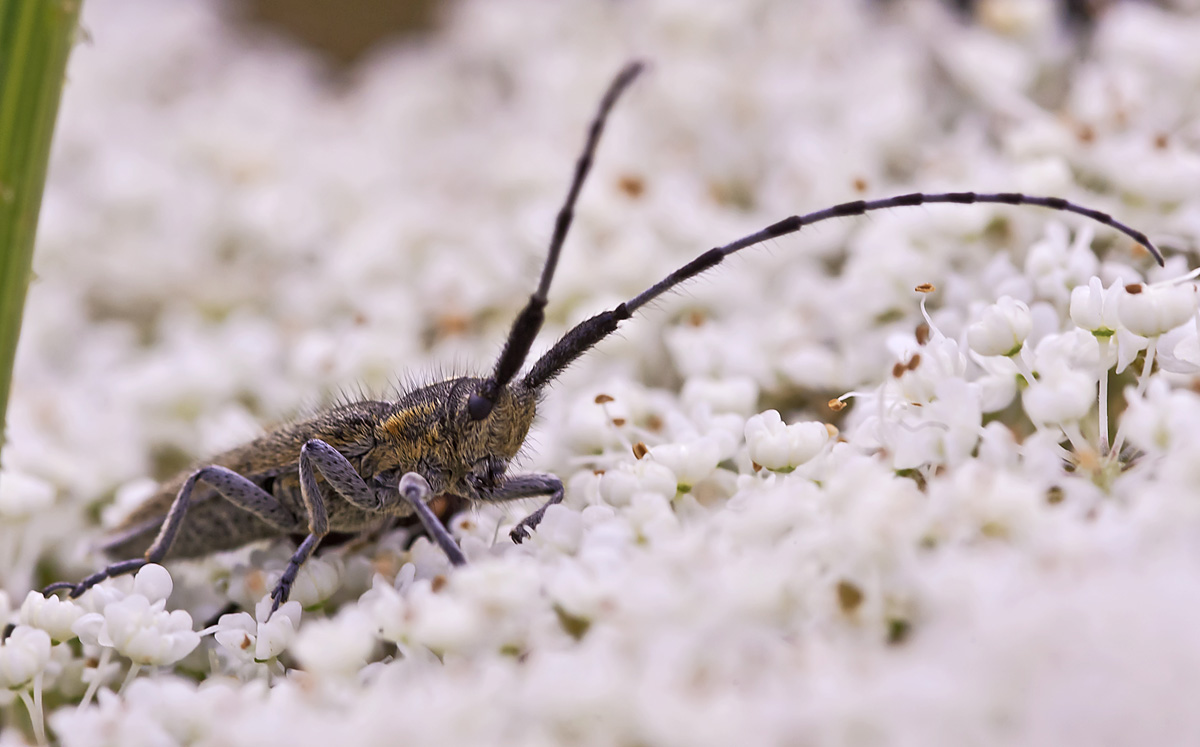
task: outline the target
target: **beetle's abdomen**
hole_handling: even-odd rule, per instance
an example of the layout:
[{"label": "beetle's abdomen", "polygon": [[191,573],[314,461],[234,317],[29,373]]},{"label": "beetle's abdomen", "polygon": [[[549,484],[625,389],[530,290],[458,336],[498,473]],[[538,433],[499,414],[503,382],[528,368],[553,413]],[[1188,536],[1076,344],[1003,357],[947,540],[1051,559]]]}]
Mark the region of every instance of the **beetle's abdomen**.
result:
[{"label": "beetle's abdomen", "polygon": [[[280,536],[286,533],[250,513],[236,508],[215,494],[190,505],[166,560],[198,557],[221,551],[235,549],[258,540]],[[102,545],[103,550],[111,559],[120,560],[143,556],[159,532],[164,516],[147,519],[135,524],[127,524],[114,532]]]}]

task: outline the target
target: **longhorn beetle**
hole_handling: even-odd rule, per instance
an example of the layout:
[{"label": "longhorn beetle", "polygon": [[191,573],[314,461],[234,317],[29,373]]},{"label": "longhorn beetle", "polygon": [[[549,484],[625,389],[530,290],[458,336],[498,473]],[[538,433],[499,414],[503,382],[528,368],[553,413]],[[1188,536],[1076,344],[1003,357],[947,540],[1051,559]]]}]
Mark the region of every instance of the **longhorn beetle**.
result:
[{"label": "longhorn beetle", "polygon": [[340,405],[310,418],[284,426],[213,458],[210,463],[166,482],[118,528],[103,546],[108,555],[121,559],[77,583],[61,582],[46,587],[45,594],[66,588],[74,598],[101,581],[166,559],[196,557],[277,536],[305,534],[272,593],[274,610],[287,599],[299,569],[329,532],[357,532],[377,527],[390,517],[416,517],[454,565],[466,563],[460,548],[427,503],[440,494],[467,501],[497,501],[540,496],[548,500],[511,530],[511,540],[520,544],[539,523],[548,507],[563,500],[563,481],[551,474],[506,474],[531,427],[541,393],[559,374],[649,302],[720,263],[732,253],[825,220],[897,207],[939,203],[992,203],[1036,206],[1079,214],[1122,232],[1146,248],[1160,265],[1164,258],[1144,234],[1098,211],[1057,198],[1010,193],[915,193],[874,200],[858,200],[782,220],[728,244],[708,250],[631,299],[576,325],[518,377],[543,322],[549,289],[580,192],[612,106],[644,67],[639,61],[626,65],[610,84],[591,123],[565,200],[559,211],[538,285],[514,323],[491,373],[484,378],[459,377],[415,389],[393,401],[361,401]]}]

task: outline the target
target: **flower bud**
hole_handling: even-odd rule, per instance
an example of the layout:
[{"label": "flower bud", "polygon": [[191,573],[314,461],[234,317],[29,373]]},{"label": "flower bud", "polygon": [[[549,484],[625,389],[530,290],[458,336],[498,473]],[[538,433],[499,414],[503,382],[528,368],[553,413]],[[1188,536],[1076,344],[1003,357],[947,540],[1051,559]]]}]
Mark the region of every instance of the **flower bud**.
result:
[{"label": "flower bud", "polygon": [[1096,400],[1096,383],[1094,378],[1086,374],[1063,366],[1050,370],[1025,391],[1023,401],[1026,413],[1035,424],[1050,424],[1055,425],[1077,421],[1087,415]]},{"label": "flower bud", "polygon": [[1077,326],[1091,332],[1098,337],[1107,337],[1112,335],[1119,326],[1118,305],[1122,290],[1116,282],[1109,289],[1104,289],[1099,278],[1092,276],[1087,287],[1080,286],[1072,289],[1070,301],[1070,317]]},{"label": "flower bud", "polygon": [[71,627],[79,617],[84,614],[84,610],[72,601],[54,596],[47,597],[37,591],[30,591],[20,608],[20,620],[23,624],[46,631],[55,642],[65,642],[76,637]]},{"label": "flower bud", "polygon": [[981,320],[968,327],[968,343],[972,350],[981,355],[988,356],[1000,355],[1011,356],[1018,353],[1032,328],[1032,319],[1028,306],[1022,302],[1005,295],[984,311]]},{"label": "flower bud", "polygon": [[1144,337],[1156,337],[1187,322],[1195,313],[1197,308],[1197,287],[1191,283],[1163,286],[1128,285],[1119,301],[1119,319],[1131,332]]},{"label": "flower bud", "polygon": [[814,421],[785,425],[776,410],[769,410],[751,417],[746,423],[745,434],[750,457],[754,463],[771,470],[789,471],[815,457],[829,440],[831,434],[824,423]]},{"label": "flower bud", "polygon": [[51,642],[49,634],[42,630],[25,625],[18,625],[0,645],[0,689],[9,689],[24,686],[46,667],[50,657]]},{"label": "flower bud", "polygon": [[672,443],[659,445],[650,449],[650,457],[669,468],[675,474],[679,489],[685,492],[712,473],[717,466],[720,456],[718,444],[715,440],[702,438],[686,443]]}]

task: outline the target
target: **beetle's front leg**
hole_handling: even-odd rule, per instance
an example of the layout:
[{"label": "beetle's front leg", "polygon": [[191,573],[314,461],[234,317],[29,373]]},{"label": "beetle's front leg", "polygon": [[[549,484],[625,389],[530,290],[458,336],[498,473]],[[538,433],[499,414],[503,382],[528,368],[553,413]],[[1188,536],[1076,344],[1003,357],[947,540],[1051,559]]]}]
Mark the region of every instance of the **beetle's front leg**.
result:
[{"label": "beetle's front leg", "polygon": [[480,496],[485,500],[498,502],[522,498],[550,495],[550,498],[542,506],[526,517],[511,530],[510,537],[514,543],[519,544],[529,537],[529,530],[534,529],[542,520],[547,509],[552,505],[560,503],[564,496],[564,487],[560,479],[554,475],[537,473],[516,476],[508,479],[499,487]]},{"label": "beetle's front leg", "polygon": [[301,565],[309,558],[329,531],[328,513],[316,477],[317,471],[338,495],[353,505],[366,511],[378,512],[381,508],[372,490],[345,457],[328,443],[318,439],[311,439],[302,446],[299,459],[299,471],[301,494],[308,520],[308,535],[289,559],[288,565],[272,593],[272,613],[287,600]]},{"label": "beetle's front leg", "polygon": [[460,566],[467,563],[461,550],[442,523],[427,505],[428,500],[432,497],[432,491],[426,479],[418,473],[410,472],[403,475],[399,483],[399,491],[402,497],[408,501],[428,534],[443,551],[453,565]]}]

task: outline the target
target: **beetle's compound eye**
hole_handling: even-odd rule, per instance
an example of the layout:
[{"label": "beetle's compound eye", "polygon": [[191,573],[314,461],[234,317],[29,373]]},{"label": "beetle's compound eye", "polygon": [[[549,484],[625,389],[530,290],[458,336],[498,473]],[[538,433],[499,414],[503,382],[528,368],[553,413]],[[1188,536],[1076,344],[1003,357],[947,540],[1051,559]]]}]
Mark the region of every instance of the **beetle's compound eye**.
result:
[{"label": "beetle's compound eye", "polygon": [[479,393],[474,393],[468,398],[467,408],[468,414],[472,420],[479,421],[487,417],[494,407],[494,402]]}]

